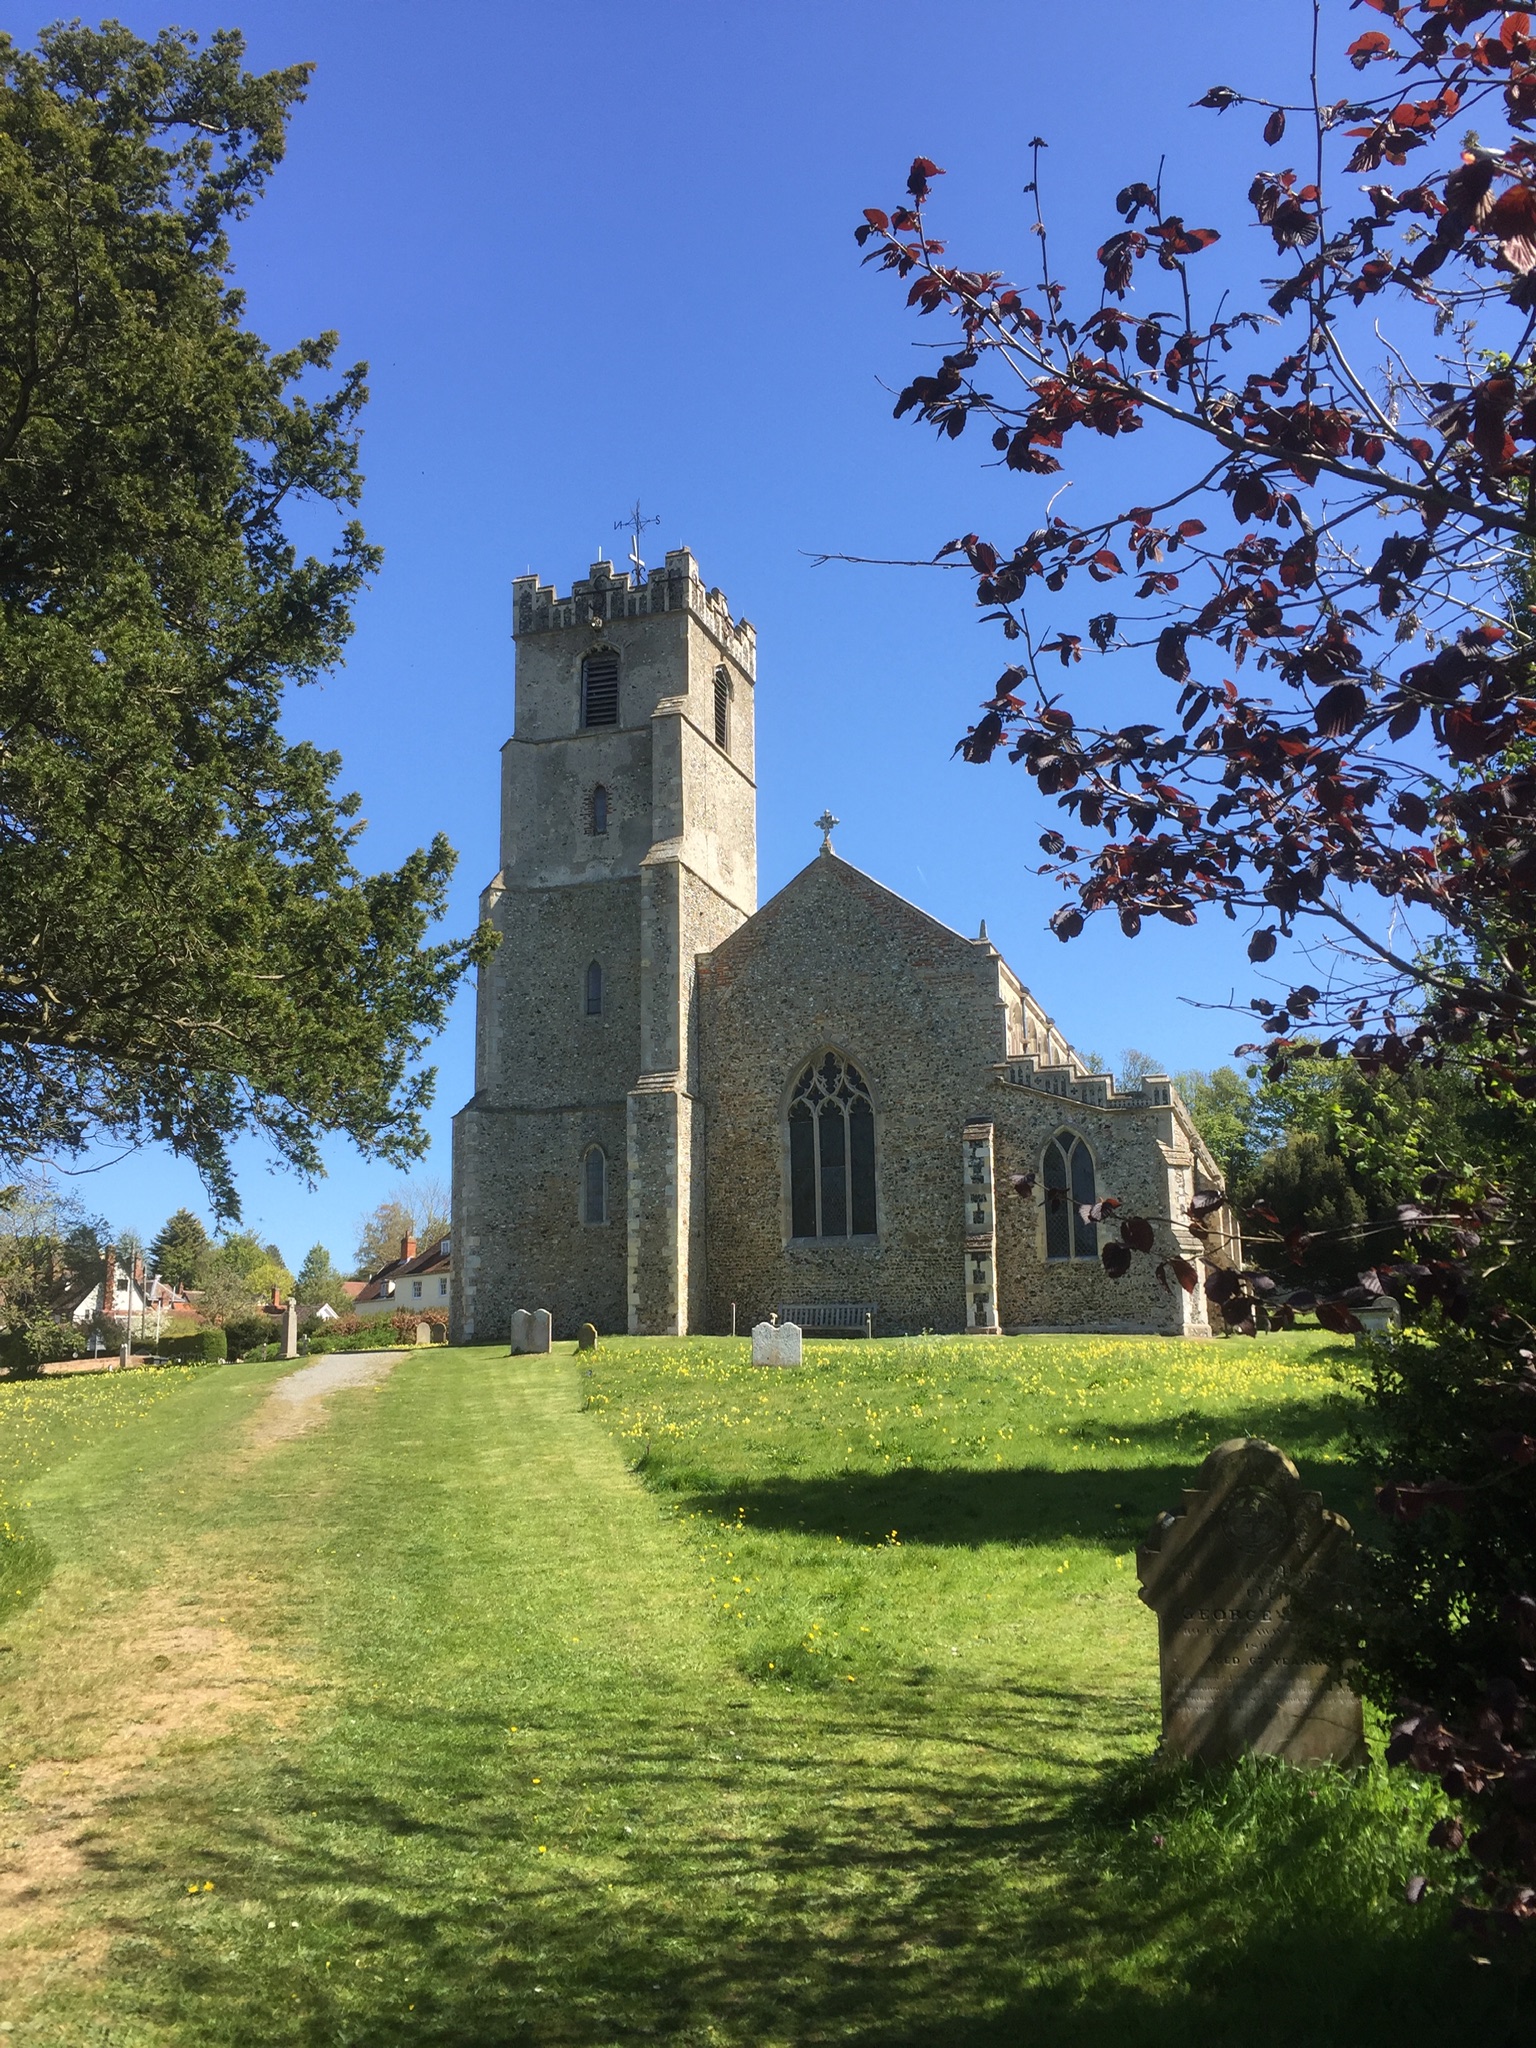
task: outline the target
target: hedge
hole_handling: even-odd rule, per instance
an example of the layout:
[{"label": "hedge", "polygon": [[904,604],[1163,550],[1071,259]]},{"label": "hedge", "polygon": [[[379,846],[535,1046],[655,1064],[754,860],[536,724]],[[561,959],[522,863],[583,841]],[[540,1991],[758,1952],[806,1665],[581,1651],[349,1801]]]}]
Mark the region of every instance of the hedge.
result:
[{"label": "hedge", "polygon": [[160,1349],[160,1356],[183,1362],[225,1362],[228,1356],[226,1333],[223,1328],[209,1328],[164,1341]]}]

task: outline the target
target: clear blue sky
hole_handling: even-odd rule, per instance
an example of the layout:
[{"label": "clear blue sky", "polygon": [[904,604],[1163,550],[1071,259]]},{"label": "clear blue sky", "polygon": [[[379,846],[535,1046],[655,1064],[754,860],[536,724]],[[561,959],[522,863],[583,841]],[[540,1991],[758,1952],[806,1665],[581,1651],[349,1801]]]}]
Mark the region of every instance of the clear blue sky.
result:
[{"label": "clear blue sky", "polygon": [[[1239,937],[1225,924],[1125,941],[1110,923],[1063,948],[1042,927],[1059,894],[1032,873],[1044,809],[1018,770],[965,768],[949,752],[1006,655],[960,574],[811,565],[810,550],[921,557],[969,527],[1013,541],[1039,515],[1042,487],[984,470],[981,440],[942,447],[889,409],[933,332],[904,311],[894,284],[859,266],[851,232],[865,204],[894,204],[913,153],[946,165],[936,219],[959,260],[1022,271],[1032,260],[1025,199],[1029,137],[1042,133],[1057,244],[1092,248],[1114,224],[1113,192],[1166,156],[1181,210],[1248,255],[1247,177],[1263,155],[1251,116],[1186,111],[1210,83],[1259,84],[1304,70],[1308,8],[1118,1],[1097,8],[900,0],[591,0],[581,7],[468,0],[256,0],[118,8],[131,28],[241,26],[255,68],[311,59],[317,68],[280,174],[235,243],[252,325],[273,345],[338,327],[345,359],[371,362],[364,523],[386,553],[342,672],[292,700],[290,730],[340,750],[369,822],[364,857],[381,867],[444,827],[461,854],[450,929],[470,927],[477,892],[496,869],[498,749],[513,725],[508,579],[531,568],[565,589],[601,548],[624,553],[612,525],[637,496],[663,517],[649,556],[685,542],[758,632],[759,859],[765,900],[816,851],[812,819],[830,803],[843,855],[965,933],[985,915],[992,937],[1075,1042],[1112,1062],[1134,1044],[1173,1068],[1220,1063],[1243,1034],[1241,1020],[1179,1001],[1249,986]],[[337,1144],[316,1190],[272,1172],[255,1146],[240,1153],[247,1220],[296,1263],[316,1239],[349,1260],[356,1220],[397,1178]],[[73,1183],[114,1225],[153,1230],[176,1204],[205,1209],[196,1175],[171,1157],[147,1151]],[[449,1118],[471,1089],[471,992],[441,1042],[431,1171],[447,1177]],[[4,19],[22,41],[48,17],[6,7]],[[1339,0],[1329,44],[1347,41],[1351,18]]]}]

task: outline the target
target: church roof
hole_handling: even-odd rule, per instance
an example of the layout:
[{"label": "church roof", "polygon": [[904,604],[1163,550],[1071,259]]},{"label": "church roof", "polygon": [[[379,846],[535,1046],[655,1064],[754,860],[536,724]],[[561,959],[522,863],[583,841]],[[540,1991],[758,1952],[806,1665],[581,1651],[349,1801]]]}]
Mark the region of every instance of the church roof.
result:
[{"label": "church roof", "polygon": [[957,957],[976,958],[977,944],[842,858],[829,847],[825,847],[733,933],[714,948],[711,957],[728,962],[734,952],[748,950],[795,901],[808,890],[840,885],[872,905],[918,925],[957,948]]}]

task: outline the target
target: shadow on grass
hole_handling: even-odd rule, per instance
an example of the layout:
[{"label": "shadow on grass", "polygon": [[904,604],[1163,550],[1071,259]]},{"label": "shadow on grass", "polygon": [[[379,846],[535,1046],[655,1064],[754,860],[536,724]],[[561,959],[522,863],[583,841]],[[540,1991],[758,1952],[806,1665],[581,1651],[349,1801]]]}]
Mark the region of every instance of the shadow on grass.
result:
[{"label": "shadow on grass", "polygon": [[1160,1510],[1176,1507],[1193,1469],[1187,1465],[1158,1465],[1065,1471],[1033,1466],[982,1470],[909,1466],[883,1474],[858,1472],[806,1478],[788,1476],[746,1481],[690,1496],[694,1506],[733,1523],[743,1508],[746,1528],[804,1534],[860,1543],[881,1543],[895,1530],[903,1542],[943,1546],[1026,1545],[1073,1540],[1123,1550],[1128,1536],[1141,1537]]},{"label": "shadow on grass", "polygon": [[[1413,2048],[1451,2025],[1484,2048],[1511,2048],[1518,2037],[1507,1985],[1475,1970],[1432,1918],[1347,1887],[1293,1885],[1298,1860],[1327,1870],[1328,1827],[1289,1794],[1219,1859],[1192,1843],[1172,1862],[1144,1825],[1159,1796],[1061,1799],[1062,1775],[1115,1741],[1115,1715],[1102,1702],[1024,1685],[957,1698],[952,1737],[935,1742],[931,1713],[897,1699],[808,1722],[764,1692],[726,1726],[683,1708],[619,1726],[547,1703],[535,1711],[546,1776],[562,1781],[563,1811],[535,1813],[508,1781],[493,1716],[390,1713],[353,1722],[345,1752],[329,1745],[223,1828],[217,1887],[229,1917],[207,1930],[184,1922],[164,1932],[138,2008],[179,2038],[208,2044],[464,2048],[668,2040],[684,2043],[1050,2044],[1050,2048],[1186,2048],[1189,2039],[1331,2048]],[[309,1917],[296,1940],[259,1931],[267,1908],[286,1930],[288,1899]],[[1327,1826],[1347,1826],[1350,1785],[1336,1785]],[[446,1783],[429,1768],[433,1754],[461,1759]]]}]

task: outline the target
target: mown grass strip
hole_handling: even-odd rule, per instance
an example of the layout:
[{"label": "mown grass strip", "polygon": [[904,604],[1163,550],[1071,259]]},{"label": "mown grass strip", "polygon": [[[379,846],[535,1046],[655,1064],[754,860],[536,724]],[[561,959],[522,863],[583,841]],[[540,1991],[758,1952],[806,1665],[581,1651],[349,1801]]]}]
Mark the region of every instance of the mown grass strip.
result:
[{"label": "mown grass strip", "polygon": [[[32,2040],[145,2044],[761,2042],[1060,2042],[1156,2048],[1189,2038],[1381,2044],[1428,2037],[1453,2013],[1489,2043],[1515,2039],[1501,1989],[1400,1898],[1421,1820],[1398,1781],[1248,1769],[1211,1780],[1151,1770],[1156,1665],[1127,1557],[1143,1522],[1216,1439],[1249,1428],[1279,1438],[1336,1485],[1348,1361],[1298,1347],[1040,1346],[825,1346],[799,1375],[753,1373],[742,1345],[607,1344],[594,1362],[510,1360],[487,1351],[407,1359],[382,1389],[337,1394],[329,1427],[253,1458],[239,1447],[263,1378],[238,1367],[54,1471],[35,1511],[60,1566],[28,1621],[34,1658],[90,1656],[92,1623],[126,1595],[180,1600],[284,1674],[244,1720],[174,1744],[101,1814],[69,1926],[12,2009]],[[61,1966],[69,1942],[105,1927],[102,1954]]]}]

